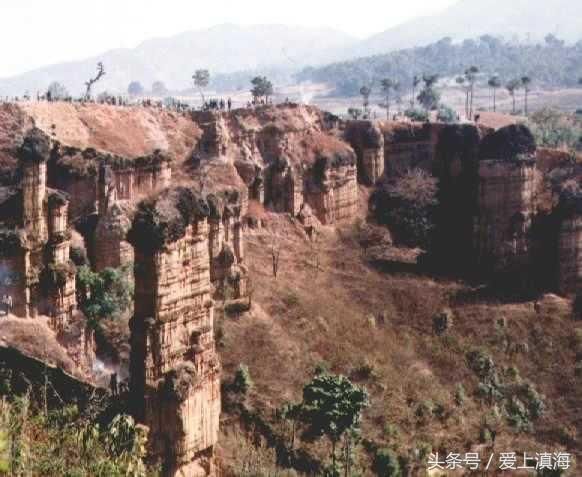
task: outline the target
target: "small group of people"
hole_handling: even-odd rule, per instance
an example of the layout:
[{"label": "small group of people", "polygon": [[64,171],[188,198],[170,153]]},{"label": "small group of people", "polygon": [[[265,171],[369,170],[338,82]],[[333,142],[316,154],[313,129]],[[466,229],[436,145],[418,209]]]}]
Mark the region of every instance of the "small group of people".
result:
[{"label": "small group of people", "polygon": [[102,104],[106,104],[116,106],[127,106],[131,104],[123,97],[121,96],[105,95],[103,96],[102,96],[97,99],[97,103]]},{"label": "small group of people", "polygon": [[272,105],[273,101],[271,97],[267,98],[261,98],[253,97],[251,101],[248,101],[247,106],[248,109],[252,109],[252,108],[257,106]]},{"label": "small group of people", "polygon": [[202,109],[205,111],[215,110],[226,111],[230,112],[232,108],[232,100],[230,97],[225,101],[223,98],[219,99],[211,99],[204,102]]},{"label": "small group of people", "polygon": [[[140,106],[146,108],[154,108],[171,110],[180,113],[188,113],[194,111],[196,108],[185,102],[172,98],[167,98],[163,100],[158,100],[147,98],[132,100],[121,95],[109,95],[104,93],[99,95],[95,98],[74,98],[70,97],[62,98],[54,98],[51,93],[48,92],[44,94],[37,93],[36,98],[36,102],[55,102],[78,103],[82,104],[89,103],[104,104],[123,107]],[[233,108],[233,100],[229,96],[228,98],[209,99],[202,104],[201,111],[224,111],[231,112]],[[273,105],[273,101],[272,97],[264,98],[255,97],[248,101],[246,105],[247,109],[252,109],[259,106]],[[26,94],[21,97],[0,97],[0,103],[13,103],[35,101],[30,95]],[[291,104],[288,97],[284,104]]]}]

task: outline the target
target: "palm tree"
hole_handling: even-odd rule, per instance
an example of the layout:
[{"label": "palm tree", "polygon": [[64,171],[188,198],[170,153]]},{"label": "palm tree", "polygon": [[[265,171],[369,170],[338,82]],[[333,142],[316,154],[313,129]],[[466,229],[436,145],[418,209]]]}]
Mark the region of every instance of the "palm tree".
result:
[{"label": "palm tree", "polygon": [[388,78],[381,81],[381,87],[383,92],[385,96],[385,101],[383,106],[386,108],[387,114],[387,119],[390,119],[390,94],[392,90],[397,91],[400,86],[399,81]]},{"label": "palm tree", "polygon": [[523,85],[524,89],[524,108],[525,114],[527,117],[528,113],[528,95],[530,91],[530,86],[532,81],[531,77],[530,77],[526,75],[521,78],[521,84]]},{"label": "palm tree", "polygon": [[515,114],[516,112],[516,97],[515,99],[516,92],[519,88],[521,84],[520,80],[514,79],[510,81],[509,81],[505,87],[512,98],[513,102],[512,113]]},{"label": "palm tree", "polygon": [[473,105],[474,91],[474,87],[479,69],[477,66],[472,66],[465,71],[465,77],[468,83],[469,83],[470,91],[469,115],[471,119],[473,116]]},{"label": "palm tree", "polygon": [[463,76],[458,76],[455,81],[464,90],[465,94],[465,118],[467,118],[468,120],[469,114],[469,92],[470,90],[466,87],[465,82],[465,77]]},{"label": "palm tree", "polygon": [[362,97],[363,103],[363,108],[365,118],[369,117],[369,98],[371,94],[372,90],[371,87],[365,85],[360,88],[360,93]]},{"label": "palm tree", "polygon": [[500,86],[501,88],[501,83],[498,76],[494,75],[489,79],[488,83],[489,87],[493,90],[493,111],[496,112],[496,91]]}]

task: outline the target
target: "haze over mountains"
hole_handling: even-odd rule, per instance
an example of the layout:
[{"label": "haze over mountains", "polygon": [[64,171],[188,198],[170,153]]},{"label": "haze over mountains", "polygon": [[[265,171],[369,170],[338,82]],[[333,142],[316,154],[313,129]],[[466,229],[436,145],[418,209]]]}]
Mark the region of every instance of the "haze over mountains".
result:
[{"label": "haze over mountains", "polygon": [[415,19],[373,36],[356,44],[348,52],[350,57],[365,56],[385,53],[393,50],[427,45],[444,37],[450,37],[455,41],[477,37],[487,34],[495,36],[503,36],[506,40],[541,41],[549,32],[568,42],[575,42],[582,39],[582,3],[578,0],[461,0],[440,14]]},{"label": "haze over mountains", "polygon": [[337,30],[321,28],[307,28],[279,25],[260,25],[248,27],[226,24],[207,29],[183,33],[172,37],[147,40],[134,49],[113,50],[87,60],[48,66],[10,78],[0,79],[0,95],[21,95],[27,91],[31,94],[45,90],[51,81],[58,81],[64,84],[74,96],[82,92],[84,83],[94,72],[97,61],[103,61],[108,73],[95,91],[124,92],[130,81],[139,80],[147,89],[155,80],[163,80],[170,89],[183,89],[189,86],[192,72],[199,68],[208,68],[214,74],[248,71],[255,72],[296,71],[307,65],[319,65],[335,61],[383,53],[403,48],[425,45],[448,35],[455,41],[487,34],[525,41],[539,41],[550,32],[571,43],[582,39],[582,9],[579,0],[462,0],[437,15],[415,19],[363,40],[358,40]]},{"label": "haze over mountains", "polygon": [[74,96],[82,93],[84,83],[95,71],[97,62],[102,60],[108,73],[97,86],[95,91],[125,91],[130,81],[139,80],[147,89],[156,80],[163,80],[170,89],[182,89],[191,85],[191,76],[196,69],[203,68],[209,69],[213,74],[249,70],[271,69],[275,68],[295,70],[309,64],[320,64],[330,59],[333,52],[352,44],[356,40],[347,34],[328,28],[317,29],[280,25],[261,25],[246,27],[229,24],[224,24],[207,29],[182,33],[172,37],[147,40],[134,49],[116,49],[86,60],[55,65],[42,68],[14,77],[0,80],[0,95],[22,95],[26,90],[32,94],[45,90],[50,82],[55,80],[63,83]]}]

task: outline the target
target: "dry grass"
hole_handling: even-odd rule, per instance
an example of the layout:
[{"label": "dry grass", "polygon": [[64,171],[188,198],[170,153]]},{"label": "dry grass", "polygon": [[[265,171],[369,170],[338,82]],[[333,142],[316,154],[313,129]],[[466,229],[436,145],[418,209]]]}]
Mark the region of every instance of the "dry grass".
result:
[{"label": "dry grass", "polygon": [[[568,314],[556,315],[548,311],[536,313],[532,304],[499,304],[476,298],[461,303],[450,298],[462,291],[472,294],[464,284],[408,274],[382,274],[368,267],[350,225],[339,229],[323,228],[315,245],[310,243],[300,226],[290,218],[270,214],[267,218],[267,228],[249,233],[247,262],[253,279],[254,307],[252,312],[239,318],[217,319],[224,333],[221,350],[225,380],[229,380],[240,363],[248,364],[255,386],[248,401],[267,417],[284,402],[300,400],[302,387],[311,377],[316,364],[324,363],[332,372],[346,374],[369,390],[372,405],[365,413],[363,436],[386,446],[385,426],[390,423],[399,429],[399,437],[391,442],[400,453],[426,442],[435,449],[463,452],[477,447],[481,423],[492,411],[476,398],[477,378],[465,363],[466,352],[483,348],[492,356],[501,372],[516,366],[522,379],[533,383],[538,391],[546,396],[547,413],[537,422],[535,434],[517,434],[502,421],[496,444],[497,449],[536,452],[564,449],[580,454],[582,419],[577,402],[582,395],[582,384],[574,380],[574,344],[570,338],[572,323]],[[432,330],[432,316],[446,306],[454,306],[454,327],[446,337],[437,337]],[[270,248],[274,236],[282,250],[277,280],[272,277]],[[441,417],[418,418],[418,405],[428,402],[442,407]],[[462,408],[454,403],[454,393],[459,383],[465,387],[468,398]],[[518,354],[507,353],[508,345],[527,343],[530,352]],[[507,327],[499,329],[499,318],[506,318]]]},{"label": "dry grass", "polygon": [[49,327],[47,318],[29,319],[24,319],[12,317],[2,317],[0,319],[0,346],[15,348],[25,355],[41,360],[45,361],[64,370],[69,373],[74,372],[75,366],[67,354],[66,350],[59,344],[54,333]]},{"label": "dry grass", "polygon": [[154,108],[132,107],[117,107],[106,105],[33,102],[19,105],[25,113],[35,120],[36,125],[48,134],[53,136],[63,144],[84,149],[89,147],[128,157],[136,157],[150,154],[156,149],[167,151],[176,160],[181,161],[191,152],[201,135],[200,129],[189,117],[175,113]]}]

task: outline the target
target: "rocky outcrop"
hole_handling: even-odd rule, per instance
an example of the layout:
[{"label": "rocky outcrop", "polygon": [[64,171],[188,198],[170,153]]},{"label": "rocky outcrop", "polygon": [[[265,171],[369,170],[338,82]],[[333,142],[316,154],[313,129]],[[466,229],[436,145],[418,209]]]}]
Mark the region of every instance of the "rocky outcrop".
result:
[{"label": "rocky outcrop", "polygon": [[214,345],[213,306],[211,294],[208,217],[211,210],[206,201],[188,189],[180,188],[165,191],[155,198],[140,204],[128,237],[135,248],[135,314],[131,324],[131,400],[136,418],[150,428],[149,443],[151,457],[162,461],[164,475],[171,476],[180,475],[201,476],[214,474],[214,448],[217,442],[220,410],[220,366]]},{"label": "rocky outcrop", "polygon": [[209,208],[208,226],[209,230],[208,242],[209,246],[210,278],[215,288],[220,291],[224,299],[228,297],[236,299],[246,296],[247,292],[247,278],[248,274],[244,262],[244,249],[243,224],[239,194],[228,191],[218,195],[212,194],[207,197]]},{"label": "rocky outcrop", "polygon": [[106,213],[108,207],[117,201],[134,202],[154,191],[169,186],[172,174],[170,157],[157,150],[146,156],[126,157],[98,151],[94,149],[78,149],[56,143],[51,153],[51,160],[49,166],[49,184],[68,193],[76,198],[71,209],[71,216],[75,219],[96,212],[102,215]]},{"label": "rocky outcrop", "polygon": [[527,265],[530,260],[530,231],[536,208],[535,200],[536,188],[535,142],[529,130],[522,126],[511,126],[501,129],[482,140],[480,148],[480,160],[478,173],[479,181],[477,195],[477,210],[474,219],[474,246],[478,265],[496,271],[510,268],[515,265]]},{"label": "rocky outcrop", "polygon": [[385,168],[388,174],[393,175],[400,175],[409,169],[420,168],[429,171],[435,158],[435,148],[437,144],[440,131],[444,125],[440,124],[398,123],[387,121],[382,121],[379,126],[384,136],[384,148]]},{"label": "rocky outcrop", "polygon": [[20,318],[37,318],[45,315],[60,344],[66,349],[78,372],[86,376],[90,375],[93,359],[93,335],[88,329],[83,316],[77,311],[75,267],[70,259],[71,232],[68,219],[69,199],[67,195],[47,187],[47,164],[50,148],[49,138],[40,131],[33,128],[28,134],[18,152],[21,183],[19,189],[9,189],[0,194],[0,202],[4,202],[4,207],[0,205],[0,294],[3,311]]},{"label": "rocky outcrop", "polygon": [[345,128],[345,137],[355,151],[357,156],[358,172],[358,177],[361,182],[367,185],[373,185],[384,175],[385,148],[384,137],[383,133],[378,125],[371,121],[348,121]]},{"label": "rocky outcrop", "polygon": [[134,262],[134,251],[132,246],[126,240],[127,234],[131,226],[131,218],[133,214],[133,210],[130,206],[119,202],[114,202],[104,213],[99,219],[95,232],[95,236],[93,250],[93,263],[94,267],[97,271],[101,271],[107,268],[118,268]]},{"label": "rocky outcrop", "polygon": [[304,192],[305,201],[310,205],[321,224],[332,224],[356,217],[358,209],[357,171],[354,154],[349,154],[345,156],[337,156],[331,160],[325,157],[318,159],[307,180]]},{"label": "rocky outcrop", "polygon": [[557,280],[558,290],[564,294],[572,294],[577,292],[581,289],[582,283],[582,194],[577,192],[573,193],[563,193],[557,212],[559,228],[557,238],[557,265],[558,273]]},{"label": "rocky outcrop", "polygon": [[[275,107],[265,107],[252,110],[237,110],[230,113],[220,112],[210,112],[194,113],[193,118],[200,126],[203,133],[194,156],[194,163],[201,168],[208,162],[217,162],[234,167],[250,198],[279,212],[287,212],[297,216],[303,203],[309,203],[317,217],[326,224],[355,217],[357,202],[356,156],[350,146],[340,138],[339,120],[312,107],[300,105],[282,105]],[[370,169],[370,174],[380,174],[381,165],[377,164],[376,172]]]},{"label": "rocky outcrop", "polygon": [[17,175],[18,167],[18,151],[27,133],[34,125],[34,121],[23,112],[16,104],[4,103],[0,103],[0,186],[16,185],[18,179]]},{"label": "rocky outcrop", "polygon": [[70,237],[68,222],[68,197],[62,193],[47,188],[47,164],[50,148],[49,140],[40,130],[32,130],[26,137],[19,151],[21,183],[20,191],[12,197],[21,199],[21,206],[15,210],[21,210],[21,217],[9,217],[4,222],[2,264],[4,279],[0,284],[0,295],[6,296],[11,304],[11,311],[19,317],[34,317],[44,313],[51,318],[53,328],[57,331],[64,330],[76,313],[75,270],[69,259]]}]

